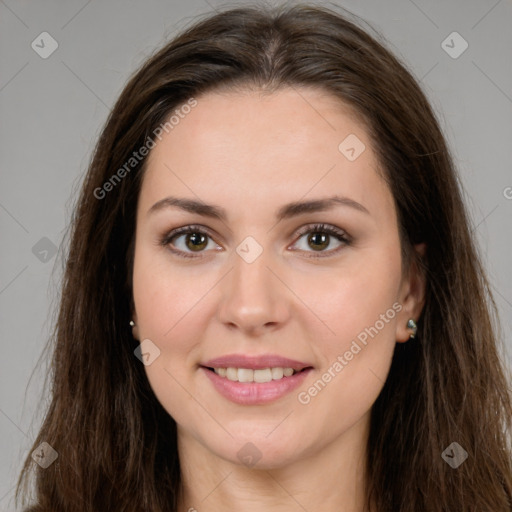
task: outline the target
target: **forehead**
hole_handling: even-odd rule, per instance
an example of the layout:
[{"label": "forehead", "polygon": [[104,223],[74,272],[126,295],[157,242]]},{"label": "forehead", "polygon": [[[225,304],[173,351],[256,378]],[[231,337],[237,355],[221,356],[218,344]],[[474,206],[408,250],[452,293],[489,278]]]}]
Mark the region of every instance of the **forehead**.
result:
[{"label": "forehead", "polygon": [[[336,193],[349,196],[356,201],[368,204],[368,210],[392,207],[392,197],[383,179],[365,128],[353,111],[336,98],[320,90],[303,88],[288,88],[264,95],[260,91],[214,92],[197,97],[197,105],[181,116],[168,132],[164,132],[149,155],[142,187],[140,204],[147,209],[156,201],[168,194],[199,198],[219,203],[229,202],[233,207],[248,210],[252,205],[277,204],[308,196],[315,197]],[[354,147],[357,158],[353,159],[354,151],[346,153]]]}]

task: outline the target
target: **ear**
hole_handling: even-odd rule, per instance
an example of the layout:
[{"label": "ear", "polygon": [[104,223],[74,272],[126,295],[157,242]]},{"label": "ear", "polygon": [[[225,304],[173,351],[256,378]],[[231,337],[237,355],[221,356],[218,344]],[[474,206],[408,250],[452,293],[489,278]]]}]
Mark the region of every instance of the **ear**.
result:
[{"label": "ear", "polygon": [[396,341],[402,343],[409,340],[411,332],[407,327],[407,322],[411,318],[417,322],[423,309],[425,301],[426,277],[422,269],[418,263],[424,256],[427,248],[425,243],[414,245],[408,272],[403,278],[400,290],[398,302],[403,306],[397,318],[396,335]]}]

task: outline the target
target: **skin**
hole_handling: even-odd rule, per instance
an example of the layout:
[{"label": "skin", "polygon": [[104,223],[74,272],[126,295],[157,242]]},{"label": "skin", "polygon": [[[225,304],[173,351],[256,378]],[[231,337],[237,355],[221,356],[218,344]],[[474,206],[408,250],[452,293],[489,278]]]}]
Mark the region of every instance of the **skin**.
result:
[{"label": "skin", "polygon": [[[178,424],[178,445],[184,483],[179,510],[215,511],[222,510],[314,510],[354,512],[363,510],[366,446],[371,409],[388,375],[395,343],[408,341],[407,319],[420,317],[426,283],[416,267],[402,265],[396,212],[392,195],[379,173],[379,167],[364,127],[344,104],[318,89],[286,89],[264,95],[257,91],[209,93],[197,98],[198,104],[151,151],[138,202],[133,282],[135,338],[152,340],[161,353],[145,370],[156,397]],[[273,402],[258,406],[236,405],[219,394],[198,366],[206,360],[231,353],[276,354],[309,363],[314,369],[300,388]],[[365,328],[373,325],[397,302],[402,308],[307,405],[299,402],[297,395],[322,377]],[[329,197],[336,194],[361,203],[369,213],[343,205],[276,222],[275,213],[285,203]],[[227,223],[171,207],[147,214],[153,204],[170,195],[199,200],[221,206],[228,212]],[[172,229],[196,223],[211,231],[207,246],[197,253],[186,234],[172,240],[175,248],[199,257],[190,260],[174,254],[158,240]],[[323,249],[318,250],[319,241],[308,242],[308,234],[296,235],[299,229],[315,222],[335,226],[349,234],[352,240],[348,245],[331,236]],[[337,148],[348,134],[355,134],[367,147],[355,161],[349,161]],[[235,250],[250,235],[262,246],[263,253],[249,265]],[[247,467],[236,454],[248,442],[255,445],[262,456],[255,466]]]}]

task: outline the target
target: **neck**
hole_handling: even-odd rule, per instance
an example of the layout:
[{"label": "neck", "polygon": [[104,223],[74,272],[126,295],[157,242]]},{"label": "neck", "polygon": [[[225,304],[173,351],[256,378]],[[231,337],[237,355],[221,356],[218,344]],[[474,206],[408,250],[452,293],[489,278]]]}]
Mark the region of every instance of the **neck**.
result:
[{"label": "neck", "polygon": [[284,465],[262,469],[250,468],[222,458],[211,451],[178,426],[178,447],[182,477],[182,484],[178,512],[216,512],[220,510],[233,510],[279,512],[293,510],[318,510],[320,505],[323,512],[364,512],[364,501],[366,486],[366,445],[368,437],[369,413],[333,442],[312,448],[309,454]]}]

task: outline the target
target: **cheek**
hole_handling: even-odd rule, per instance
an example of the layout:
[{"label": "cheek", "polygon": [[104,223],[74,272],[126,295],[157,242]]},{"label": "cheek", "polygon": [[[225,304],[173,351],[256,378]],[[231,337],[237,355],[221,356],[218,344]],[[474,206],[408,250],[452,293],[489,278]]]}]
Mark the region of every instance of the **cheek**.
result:
[{"label": "cheek", "polygon": [[139,324],[145,329],[141,334],[148,338],[154,337],[161,340],[171,338],[176,330],[182,329],[188,325],[192,328],[190,319],[196,307],[200,305],[200,299],[211,286],[207,276],[199,272],[198,267],[179,267],[168,259],[163,250],[157,254],[154,248],[139,248],[135,253],[133,280],[133,292],[136,311]]},{"label": "cheek", "polygon": [[156,256],[154,251],[142,247],[135,252],[133,279],[133,294],[139,328],[140,340],[149,339],[161,351],[152,364],[144,367],[157,397],[164,403],[184,394],[178,384],[188,378],[187,374],[192,363],[188,359],[195,345],[199,343],[201,328],[194,320],[200,312],[202,305],[200,299],[211,287],[206,280],[192,277],[189,270],[173,267],[164,256]]},{"label": "cheek", "polygon": [[359,335],[363,338],[367,329],[376,326],[382,339],[391,337],[394,343],[394,330],[396,313],[400,306],[396,304],[401,277],[401,265],[399,252],[391,250],[377,252],[366,256],[357,254],[352,261],[323,278],[318,279],[315,285],[309,283],[309,287],[303,286],[303,294],[308,289],[307,301],[329,329],[324,329],[324,338],[332,349],[340,349]]},{"label": "cheek", "polygon": [[201,308],[200,298],[208,290],[206,282],[192,279],[189,270],[178,269],[166,261],[165,257],[155,257],[155,253],[141,247],[135,254],[133,278],[133,293],[141,340],[150,339],[160,352],[153,362],[144,368],[150,385],[155,395],[166,411],[181,425],[188,425],[192,420],[189,412],[197,405],[190,394],[184,391],[190,378],[191,353],[196,343],[200,342],[198,334],[202,329],[192,320]]},{"label": "cheek", "polygon": [[337,295],[338,303],[334,304],[335,296],[329,304],[332,314],[331,319],[326,321],[335,332],[336,336],[325,336],[316,342],[317,357],[322,363],[315,376],[297,391],[297,399],[299,407],[308,418],[319,417],[318,421],[313,419],[315,426],[327,413],[332,430],[329,435],[336,435],[348,429],[369,411],[382,390],[388,375],[396,343],[395,330],[397,311],[401,306],[393,301],[394,295],[389,288],[383,287],[370,294],[357,295],[356,290],[347,285],[346,289]]},{"label": "cheek", "polygon": [[396,302],[396,284],[389,271],[386,280],[367,279],[364,272],[340,278],[335,290],[323,295],[323,306],[318,301],[320,316],[335,334],[329,332],[321,337],[308,336],[313,340],[317,358],[321,365],[312,378],[297,390],[295,398],[296,402],[295,417],[299,423],[308,426],[307,432],[301,432],[301,443],[307,440],[314,446],[319,435],[327,442],[348,431],[369,412],[382,390],[388,374],[396,344],[395,327],[397,311],[400,307]]},{"label": "cheek", "polygon": [[315,342],[318,359],[322,362],[322,367],[309,387],[302,387],[300,403],[310,403],[319,408],[327,410],[333,406],[352,412],[345,417],[347,422],[361,415],[371,407],[381,390],[387,377],[396,344],[396,319],[401,306],[397,301],[401,275],[400,251],[393,246],[358,259],[335,273],[327,280],[321,280],[310,298],[315,300],[314,308],[329,330],[323,329],[324,334]]}]

